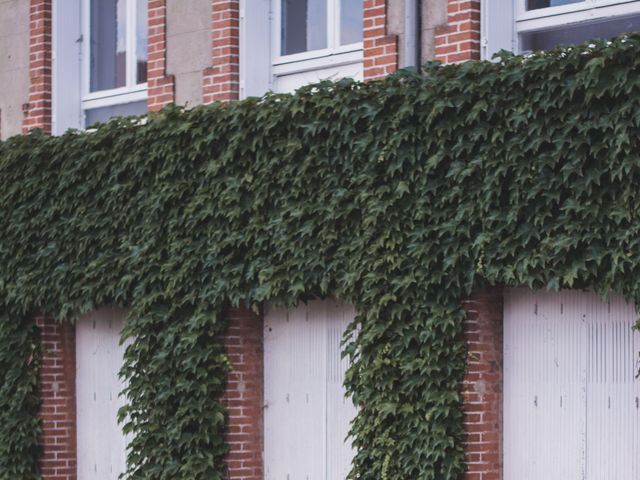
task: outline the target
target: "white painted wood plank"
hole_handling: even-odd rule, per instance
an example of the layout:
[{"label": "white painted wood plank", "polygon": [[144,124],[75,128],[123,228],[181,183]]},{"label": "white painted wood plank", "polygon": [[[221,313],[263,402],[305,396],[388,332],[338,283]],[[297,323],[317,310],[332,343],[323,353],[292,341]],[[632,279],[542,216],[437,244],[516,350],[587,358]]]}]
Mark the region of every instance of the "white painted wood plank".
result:
[{"label": "white painted wood plank", "polygon": [[76,327],[76,376],[78,480],[117,480],[126,467],[126,448],[127,440],[117,422],[117,412],[125,399],[118,396],[125,386],[117,376],[123,363],[124,347],[119,345],[120,335],[127,312],[118,309],[104,308],[86,315],[80,319]]},{"label": "white painted wood plank", "polygon": [[638,440],[640,405],[636,405],[640,383],[635,377],[639,347],[638,334],[631,329],[637,318],[634,307],[617,297],[608,302],[601,301],[595,294],[575,291],[552,292],[532,291],[525,289],[509,289],[505,291],[504,324],[504,480],[561,480],[568,479],[603,480],[640,479],[640,446]]},{"label": "white painted wood plank", "polygon": [[344,441],[349,428],[349,422],[355,415],[355,408],[349,400],[345,399],[343,381],[347,361],[340,358],[340,341],[345,328],[354,318],[353,309],[335,301],[314,301],[291,310],[279,309],[267,309],[264,328],[265,374],[264,394],[265,398],[265,480],[341,480],[346,477],[353,454],[350,444]]}]

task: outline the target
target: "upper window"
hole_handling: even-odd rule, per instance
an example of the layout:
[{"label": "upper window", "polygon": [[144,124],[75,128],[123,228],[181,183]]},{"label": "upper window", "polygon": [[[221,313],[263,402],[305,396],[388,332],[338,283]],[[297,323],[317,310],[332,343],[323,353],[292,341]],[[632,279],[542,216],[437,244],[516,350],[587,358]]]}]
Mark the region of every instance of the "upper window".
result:
[{"label": "upper window", "polygon": [[640,1],[604,0],[516,0],[516,29],[518,49],[521,52],[550,49],[556,46],[574,44],[596,39],[608,39],[619,34],[632,32],[640,30]]},{"label": "upper window", "polygon": [[83,36],[86,40],[84,56],[84,80],[82,106],[85,113],[85,125],[98,121],[105,121],[114,116],[120,115],[141,114],[146,113],[147,49],[147,0],[84,0],[85,11]]},{"label": "upper window", "polygon": [[357,44],[362,41],[363,27],[363,0],[280,0],[279,4],[280,8],[280,43],[278,56],[286,56],[308,52],[327,53]]}]

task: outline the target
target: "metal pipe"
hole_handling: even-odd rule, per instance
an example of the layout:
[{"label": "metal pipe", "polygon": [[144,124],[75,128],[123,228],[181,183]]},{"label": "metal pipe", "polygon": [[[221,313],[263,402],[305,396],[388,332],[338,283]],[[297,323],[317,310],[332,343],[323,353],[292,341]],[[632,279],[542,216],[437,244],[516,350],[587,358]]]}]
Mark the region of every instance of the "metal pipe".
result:
[{"label": "metal pipe", "polygon": [[404,7],[404,55],[402,67],[416,67],[420,66],[421,26],[421,0],[405,0]]}]

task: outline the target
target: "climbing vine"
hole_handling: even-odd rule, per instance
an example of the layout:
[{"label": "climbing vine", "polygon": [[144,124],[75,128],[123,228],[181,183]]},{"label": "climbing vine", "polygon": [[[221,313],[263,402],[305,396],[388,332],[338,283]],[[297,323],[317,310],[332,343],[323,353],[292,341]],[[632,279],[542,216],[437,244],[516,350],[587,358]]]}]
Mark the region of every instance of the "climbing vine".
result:
[{"label": "climbing vine", "polygon": [[357,450],[351,477],[363,480],[456,480],[464,471],[460,385],[465,366],[461,301],[475,284],[527,285],[534,288],[592,288],[603,294],[614,291],[640,301],[640,36],[628,36],[524,57],[505,55],[493,62],[470,62],[460,65],[427,65],[421,74],[405,72],[366,85],[348,80],[305,87],[295,95],[276,95],[185,110],[173,107],[152,115],[147,123],[132,118],[115,120],[86,133],[72,132],[53,138],[36,133],[0,143],[0,350],[0,479],[36,478],[35,365],[26,361],[36,345],[29,312],[44,311],[65,322],[104,304],[131,308],[124,335],[130,343],[125,354],[128,406],[121,413],[127,431],[133,435],[126,477],[165,480],[222,479],[224,411],[219,400],[229,365],[218,339],[225,327],[221,313],[231,305],[288,304],[333,295],[353,304],[359,312],[344,348],[353,361],[345,382],[351,397],[362,408],[350,431]]}]

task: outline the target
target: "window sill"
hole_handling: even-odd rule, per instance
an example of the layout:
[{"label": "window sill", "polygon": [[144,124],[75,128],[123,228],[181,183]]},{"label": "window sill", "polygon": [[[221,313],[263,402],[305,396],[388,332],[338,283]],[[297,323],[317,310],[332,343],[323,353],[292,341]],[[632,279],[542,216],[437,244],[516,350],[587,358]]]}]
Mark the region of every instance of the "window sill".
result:
[{"label": "window sill", "polygon": [[147,83],[143,83],[132,87],[126,87],[110,90],[95,92],[85,95],[82,100],[82,106],[83,110],[110,106],[146,100],[148,88]]},{"label": "window sill", "polygon": [[363,61],[363,48],[361,43],[346,46],[336,50],[323,50],[279,57],[274,60],[273,65],[273,75],[279,76],[305,72],[325,68],[357,63]]}]

